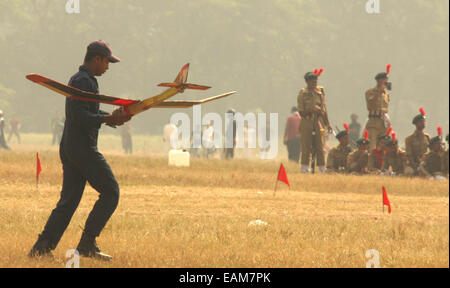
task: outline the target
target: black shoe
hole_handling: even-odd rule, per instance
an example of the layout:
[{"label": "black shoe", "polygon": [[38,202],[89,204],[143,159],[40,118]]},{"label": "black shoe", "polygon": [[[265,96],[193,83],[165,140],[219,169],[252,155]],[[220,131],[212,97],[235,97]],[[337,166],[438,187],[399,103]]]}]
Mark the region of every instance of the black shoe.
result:
[{"label": "black shoe", "polygon": [[96,242],[95,237],[89,235],[85,233],[84,232],[77,247],[77,251],[78,251],[80,256],[99,259],[100,260],[106,261],[110,261],[112,260],[112,256],[102,253],[101,251],[98,247]]},{"label": "black shoe", "polygon": [[53,258],[53,256],[51,252],[53,249],[52,245],[49,239],[41,234],[40,234],[37,241],[36,242],[33,246],[28,255],[28,256],[33,258],[38,257],[49,257]]}]

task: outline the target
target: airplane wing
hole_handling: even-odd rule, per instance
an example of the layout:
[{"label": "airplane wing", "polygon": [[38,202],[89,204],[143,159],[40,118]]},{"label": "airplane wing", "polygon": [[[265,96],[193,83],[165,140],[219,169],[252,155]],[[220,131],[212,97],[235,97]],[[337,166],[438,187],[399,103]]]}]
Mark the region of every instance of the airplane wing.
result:
[{"label": "airplane wing", "polygon": [[233,92],[230,92],[200,100],[179,100],[165,101],[157,104],[152,107],[153,108],[187,108],[196,105],[202,104],[222,98],[223,98],[236,93],[236,91],[231,91]]},{"label": "airplane wing", "polygon": [[141,102],[137,100],[126,99],[114,97],[106,95],[96,94],[91,92],[87,92],[64,84],[58,82],[38,74],[30,74],[25,77],[29,80],[56,92],[70,98],[78,99],[79,100],[95,102],[114,105],[119,106],[127,106],[136,103]]},{"label": "airplane wing", "polygon": [[231,92],[197,101],[186,101],[182,100],[170,101],[165,101],[174,96],[184,89],[206,90],[211,87],[188,83],[187,84],[187,79],[189,67],[189,63],[184,65],[175,79],[173,83],[161,83],[160,86],[169,88],[157,95],[143,100],[136,100],[126,99],[88,92],[66,85],[45,77],[38,74],[30,74],[26,76],[27,79],[67,97],[81,100],[114,105],[124,107],[126,113],[133,116],[154,107],[161,108],[178,108],[189,107],[208,102],[234,94],[236,92]]}]

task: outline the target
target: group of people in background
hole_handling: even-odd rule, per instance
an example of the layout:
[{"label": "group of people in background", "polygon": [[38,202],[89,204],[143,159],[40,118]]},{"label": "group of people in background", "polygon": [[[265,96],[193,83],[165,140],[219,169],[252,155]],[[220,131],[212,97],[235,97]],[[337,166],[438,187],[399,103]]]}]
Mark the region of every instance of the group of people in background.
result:
[{"label": "group of people in background", "polygon": [[[0,111],[0,149],[10,150],[10,148],[8,144],[13,138],[13,136],[15,136],[19,145],[21,142],[21,138],[20,134],[21,124],[19,120],[15,117],[14,117],[9,121],[9,125],[7,125],[4,115],[3,111],[1,109]],[[8,136],[6,136],[7,130],[9,130]]]},{"label": "group of people in background", "polygon": [[[412,123],[415,127],[415,131],[405,139],[405,150],[400,148],[397,135],[394,131],[388,114],[389,108],[391,84],[389,80],[390,64],[385,71],[375,75],[376,87],[368,89],[365,95],[368,113],[368,120],[362,137],[357,115],[352,114],[350,125],[344,123],[344,129],[335,134],[339,144],[335,147],[329,150],[326,158],[326,139],[333,130],[328,120],[324,88],[317,85],[318,79],[324,69],[317,70],[305,74],[306,87],[301,90],[298,96],[298,106],[292,108],[291,113],[287,120],[284,138],[284,142],[287,147],[290,161],[301,162],[301,173],[312,173],[316,163],[320,172],[366,174],[418,176],[430,177],[439,179],[448,177],[449,169],[449,155],[444,143],[441,126],[437,128],[437,134],[434,138],[424,132],[426,125],[426,114],[423,108],[419,109],[420,113],[413,118]],[[446,138],[447,144],[449,138],[448,134]]]}]

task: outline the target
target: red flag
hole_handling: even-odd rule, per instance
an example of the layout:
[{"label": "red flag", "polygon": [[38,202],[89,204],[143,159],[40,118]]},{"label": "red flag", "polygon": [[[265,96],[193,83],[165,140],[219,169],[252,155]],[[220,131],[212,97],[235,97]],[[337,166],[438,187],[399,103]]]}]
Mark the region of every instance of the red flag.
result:
[{"label": "red flag", "polygon": [[391,207],[385,187],[383,185],[382,189],[383,193],[383,207],[384,205],[388,206],[389,215],[391,212]]},{"label": "red flag", "polygon": [[285,168],[282,163],[281,163],[278,174],[277,181],[280,181],[286,183],[290,188],[290,186],[285,169]]},{"label": "red flag", "polygon": [[36,180],[38,183],[39,179],[39,174],[40,174],[42,170],[41,163],[38,152],[37,154],[37,159],[36,174]]}]

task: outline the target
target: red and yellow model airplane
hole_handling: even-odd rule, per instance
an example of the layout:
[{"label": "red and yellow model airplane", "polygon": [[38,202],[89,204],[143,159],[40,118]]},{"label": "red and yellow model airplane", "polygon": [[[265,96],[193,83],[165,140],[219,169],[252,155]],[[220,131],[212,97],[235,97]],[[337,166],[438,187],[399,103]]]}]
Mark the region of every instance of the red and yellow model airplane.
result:
[{"label": "red and yellow model airplane", "polygon": [[127,114],[133,116],[151,108],[185,108],[205,103],[225,97],[236,93],[236,91],[226,93],[201,100],[179,100],[165,101],[186,89],[202,90],[206,90],[212,87],[187,83],[187,79],[189,67],[189,63],[183,66],[183,67],[174,81],[169,83],[162,83],[157,86],[169,88],[160,94],[144,100],[136,100],[120,98],[88,92],[66,85],[45,77],[38,74],[30,74],[26,76],[27,79],[54,91],[67,97],[82,100],[114,105],[123,107]]}]

